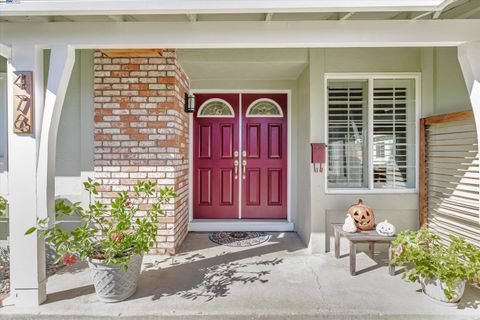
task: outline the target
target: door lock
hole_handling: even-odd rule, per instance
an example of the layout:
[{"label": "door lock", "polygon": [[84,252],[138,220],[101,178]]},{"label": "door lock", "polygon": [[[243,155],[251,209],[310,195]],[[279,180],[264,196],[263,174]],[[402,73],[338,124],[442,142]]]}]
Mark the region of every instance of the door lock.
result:
[{"label": "door lock", "polygon": [[242,157],[246,157],[247,155],[246,151],[244,149],[242,152]]}]

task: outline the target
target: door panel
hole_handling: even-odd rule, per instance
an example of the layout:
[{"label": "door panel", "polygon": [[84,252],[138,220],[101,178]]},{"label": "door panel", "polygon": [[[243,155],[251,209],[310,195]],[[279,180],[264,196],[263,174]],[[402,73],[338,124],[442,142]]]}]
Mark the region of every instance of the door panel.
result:
[{"label": "door panel", "polygon": [[[242,115],[243,125],[242,150],[247,154],[242,160],[246,161],[245,169],[247,173],[242,186],[242,218],[249,218],[266,219],[270,218],[283,219],[287,218],[287,98],[287,94],[242,94]],[[254,106],[259,102],[265,99],[268,104],[256,108],[255,116],[248,116],[247,111],[250,106]],[[269,110],[274,104],[282,110],[277,114]]]},{"label": "door panel", "polygon": [[[201,107],[207,101],[216,102],[204,105],[209,107],[205,114],[199,114],[203,111],[199,108],[194,115],[193,168],[193,211],[195,219],[237,219],[239,214],[239,180],[237,171],[237,180],[235,176],[234,161],[238,159],[233,152],[238,151],[239,135],[239,94],[195,94],[196,104]],[[231,106],[234,115],[220,116],[222,100]]]}]

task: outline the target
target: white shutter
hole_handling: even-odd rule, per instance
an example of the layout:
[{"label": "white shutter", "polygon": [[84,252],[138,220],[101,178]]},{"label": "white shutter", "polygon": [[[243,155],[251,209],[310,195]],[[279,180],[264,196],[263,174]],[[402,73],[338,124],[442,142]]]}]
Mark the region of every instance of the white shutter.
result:
[{"label": "white shutter", "polygon": [[480,203],[480,183],[478,149],[475,123],[473,116],[462,120],[428,124],[428,120],[425,130],[426,142],[425,146],[427,215],[428,226],[436,231],[447,241],[449,233],[464,237],[472,243],[480,247],[480,225],[479,221]]},{"label": "white shutter", "polygon": [[331,188],[363,188],[367,186],[368,182],[368,178],[366,174],[367,152],[364,147],[367,127],[366,123],[367,119],[367,81],[359,81],[337,80],[339,81],[328,81],[328,176],[328,186]]},{"label": "white shutter", "polygon": [[407,80],[389,79],[387,80],[375,80],[375,85],[373,91],[373,156],[374,188],[401,189],[415,187],[415,141],[414,137],[415,127],[415,119],[414,80]]}]

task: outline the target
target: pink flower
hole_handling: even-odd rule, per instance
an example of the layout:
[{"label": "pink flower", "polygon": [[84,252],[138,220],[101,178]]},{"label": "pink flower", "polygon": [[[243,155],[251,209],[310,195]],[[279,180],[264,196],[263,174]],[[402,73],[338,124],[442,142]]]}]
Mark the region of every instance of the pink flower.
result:
[{"label": "pink flower", "polygon": [[129,200],[128,200],[124,202],[124,206],[129,207],[131,205],[131,201]]},{"label": "pink flower", "polygon": [[120,233],[113,233],[111,234],[111,238],[114,242],[118,243],[124,240],[124,236]]},{"label": "pink flower", "polygon": [[398,257],[399,256],[403,253],[403,245],[401,244],[399,244],[396,249],[396,253]]},{"label": "pink flower", "polygon": [[77,261],[78,257],[76,255],[68,253],[65,253],[63,256],[63,263],[68,266],[72,266]]}]

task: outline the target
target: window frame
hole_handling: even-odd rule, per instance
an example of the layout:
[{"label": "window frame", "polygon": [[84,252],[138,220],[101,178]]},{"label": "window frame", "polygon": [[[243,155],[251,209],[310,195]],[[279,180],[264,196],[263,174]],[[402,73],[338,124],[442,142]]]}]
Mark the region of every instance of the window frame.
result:
[{"label": "window frame", "polygon": [[[197,118],[235,118],[236,116],[235,112],[232,106],[226,100],[219,98],[211,98],[209,99],[208,99],[204,102],[202,104],[198,109],[197,114]],[[208,104],[212,103],[214,102],[219,102],[225,104],[229,109],[231,113],[230,115],[202,115],[202,112],[204,108],[208,106]]]},{"label": "window frame", "polygon": [[[367,124],[368,128],[367,133],[368,157],[367,167],[368,177],[368,188],[328,188],[328,153],[325,165],[324,184],[324,189],[326,194],[413,194],[418,193],[419,173],[418,164],[419,166],[419,123],[421,115],[421,72],[396,72],[392,73],[374,72],[372,73],[325,73],[324,78],[324,135],[326,143],[328,144],[329,128],[328,113],[329,109],[328,102],[328,80],[368,80]],[[374,189],[373,168],[373,104],[374,80],[386,80],[388,79],[394,80],[397,79],[409,79],[415,81],[415,154],[415,188],[395,189]]]},{"label": "window frame", "polygon": [[[248,107],[245,114],[246,117],[257,118],[282,118],[284,117],[282,108],[281,107],[277,102],[272,99],[268,98],[259,98],[251,103]],[[254,115],[250,114],[251,110],[257,103],[261,103],[262,102],[267,102],[272,104],[276,107],[279,112],[279,114],[273,115]]]}]

